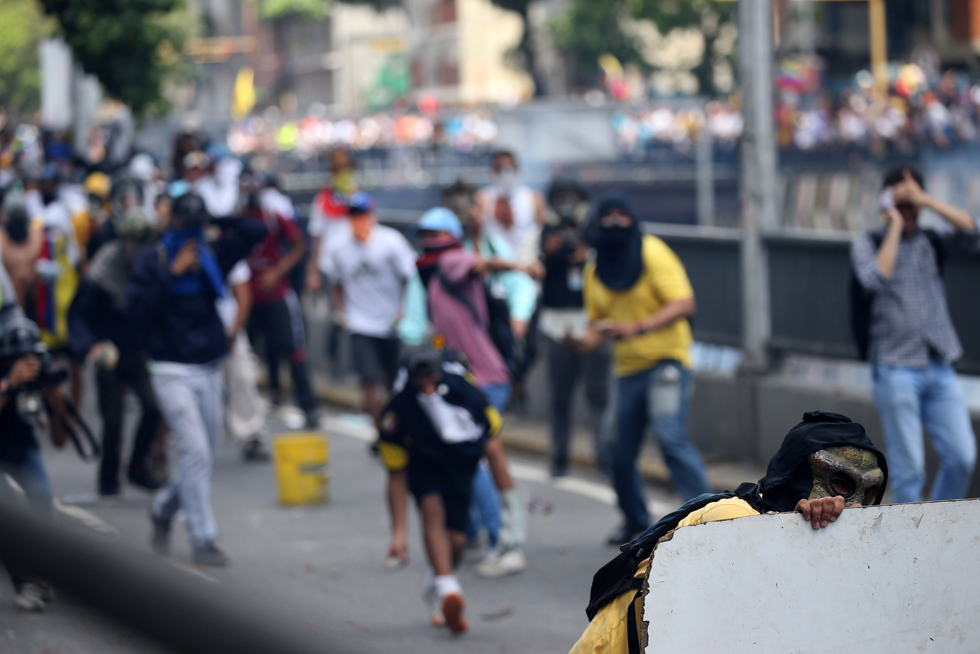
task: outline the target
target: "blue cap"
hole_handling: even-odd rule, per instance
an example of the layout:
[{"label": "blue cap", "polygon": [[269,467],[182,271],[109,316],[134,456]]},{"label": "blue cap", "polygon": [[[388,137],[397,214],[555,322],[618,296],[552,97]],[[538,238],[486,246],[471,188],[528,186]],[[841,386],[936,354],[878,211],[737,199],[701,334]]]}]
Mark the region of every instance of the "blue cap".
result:
[{"label": "blue cap", "polygon": [[461,223],[455,213],[444,207],[436,207],[425,212],[415,227],[415,231],[440,231],[447,232],[458,238],[463,238],[463,231]]},{"label": "blue cap", "polygon": [[350,196],[348,200],[348,211],[350,215],[361,214],[368,214],[373,212],[375,207],[373,199],[366,193],[362,191],[357,191]]}]

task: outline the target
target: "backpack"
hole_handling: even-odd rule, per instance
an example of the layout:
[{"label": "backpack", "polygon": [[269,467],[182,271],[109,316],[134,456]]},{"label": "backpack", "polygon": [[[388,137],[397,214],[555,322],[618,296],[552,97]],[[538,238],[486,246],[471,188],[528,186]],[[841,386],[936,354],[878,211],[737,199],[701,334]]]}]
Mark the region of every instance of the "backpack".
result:
[{"label": "backpack", "polygon": [[510,325],[510,312],[505,300],[495,295],[486,281],[482,283],[485,295],[489,321],[484,321],[474,305],[458,287],[447,280],[440,270],[438,276],[440,283],[450,296],[465,306],[471,314],[475,322],[485,330],[499,353],[512,377],[516,379],[519,367],[518,347]]},{"label": "backpack", "polygon": [[[600,610],[621,594],[632,590],[637,592],[641,589],[643,580],[634,578],[638,565],[649,556],[661,538],[677,527],[678,523],[693,512],[719,500],[737,497],[747,502],[759,513],[763,513],[758,485],[754,483],[743,483],[733,492],[714,494],[704,494],[690,500],[678,509],[666,515],[632,542],[621,546],[621,553],[600,569],[594,576],[590,592],[590,602],[586,610],[590,622]],[[635,629],[630,629],[631,633],[635,633]]]},{"label": "backpack", "polygon": [[[870,344],[871,317],[875,292],[864,289],[852,267],[849,291],[851,330],[861,360],[868,360]],[[944,276],[945,268],[945,252],[941,237],[935,230],[921,230],[929,241],[933,251],[940,276]],[[869,235],[873,242],[876,253],[885,239],[881,233],[873,233]]]}]

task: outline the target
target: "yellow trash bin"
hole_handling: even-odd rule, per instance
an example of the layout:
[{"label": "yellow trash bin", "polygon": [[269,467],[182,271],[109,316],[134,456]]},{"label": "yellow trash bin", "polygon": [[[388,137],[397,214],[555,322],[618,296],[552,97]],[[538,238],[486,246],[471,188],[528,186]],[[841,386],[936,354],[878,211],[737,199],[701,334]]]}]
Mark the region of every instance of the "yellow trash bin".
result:
[{"label": "yellow trash bin", "polygon": [[318,432],[293,432],[286,434],[280,434],[275,437],[273,447],[278,490],[280,503],[286,505],[303,505],[327,502],[329,498],[329,475],[328,471],[329,451],[329,441],[325,434]]}]

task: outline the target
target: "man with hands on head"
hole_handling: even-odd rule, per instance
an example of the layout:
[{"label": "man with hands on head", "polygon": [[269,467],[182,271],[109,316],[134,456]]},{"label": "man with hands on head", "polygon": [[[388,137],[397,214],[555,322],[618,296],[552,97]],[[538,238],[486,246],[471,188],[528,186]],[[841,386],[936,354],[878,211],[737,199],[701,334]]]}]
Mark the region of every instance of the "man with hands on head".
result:
[{"label": "man with hands on head", "polygon": [[[963,353],[950,317],[942,274],[944,263],[951,256],[973,248],[980,237],[976,221],[964,212],[924,192],[922,173],[908,167],[892,169],[885,176],[881,201],[883,224],[874,232],[858,235],[852,243],[851,256],[856,280],[870,309],[867,333],[855,335],[864,339],[872,369],[875,398],[879,409],[886,446],[893,468],[892,483],[895,502],[920,502],[925,481],[925,456],[923,426],[930,435],[941,463],[930,496],[931,500],[962,498],[967,494],[975,464],[977,447],[964,397],[952,365]],[[943,233],[918,227],[919,213],[929,208],[953,228]]]}]

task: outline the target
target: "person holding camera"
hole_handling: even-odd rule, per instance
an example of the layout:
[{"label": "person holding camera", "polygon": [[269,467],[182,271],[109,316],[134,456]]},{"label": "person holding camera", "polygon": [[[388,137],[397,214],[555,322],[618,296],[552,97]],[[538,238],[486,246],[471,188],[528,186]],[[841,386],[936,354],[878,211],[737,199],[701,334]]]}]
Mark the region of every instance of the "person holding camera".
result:
[{"label": "person holding camera", "polygon": [[[66,400],[61,384],[67,376],[67,369],[60,377],[50,369],[50,360],[36,324],[24,317],[19,308],[6,306],[0,312],[0,473],[9,476],[24,492],[32,510],[49,517],[52,509],[52,493],[49,478],[41,456],[37,435],[46,408],[51,439],[59,448],[68,440],[63,420]],[[8,568],[15,591],[14,605],[22,611],[41,612],[53,598],[53,593],[48,585],[32,578],[22,571]],[[0,501],[16,501],[17,494],[7,480],[0,478]]]},{"label": "person holding camera", "polygon": [[[228,351],[228,338],[216,307],[216,300],[227,295],[225,280],[233,267],[267,236],[264,223],[246,218],[212,218],[202,197],[190,191],[174,200],[170,225],[158,244],[143,249],[137,258],[126,291],[128,309],[136,324],[148,330],[150,377],[164,419],[169,426],[177,445],[177,463],[171,478],[154,499],[150,515],[153,528],[152,545],[158,554],[168,554],[172,521],[178,509],[185,509],[195,565],[219,566],[228,564],[227,556],[216,546],[217,529],[210,501],[210,485],[214,456],[224,421],[223,381],[221,364]],[[204,240],[204,226],[210,222],[223,231],[221,237],[211,243]]]},{"label": "person holding camera", "polygon": [[[867,360],[871,363],[875,398],[882,424],[891,470],[891,483],[895,503],[920,502],[926,479],[923,427],[928,431],[940,462],[929,500],[943,500],[967,497],[976,460],[977,446],[963,392],[952,364],[959,359],[963,351],[949,313],[942,271],[949,256],[974,248],[980,236],[976,221],[963,211],[930,196],[923,189],[923,173],[909,167],[892,168],[884,177],[881,205],[884,222],[876,231],[857,236],[852,243],[851,255],[855,278],[871,304],[865,339]],[[918,218],[922,208],[930,209],[951,226],[952,230],[943,234],[919,227]]]},{"label": "person holding camera", "polygon": [[551,476],[557,478],[567,474],[572,423],[572,407],[576,386],[581,378],[584,387],[594,439],[597,465],[602,472],[609,473],[608,446],[608,428],[605,418],[609,392],[609,379],[611,360],[610,348],[606,345],[581,353],[566,343],[567,339],[582,339],[589,326],[583,300],[583,274],[590,250],[584,235],[589,209],[588,192],[578,181],[558,178],[552,182],[547,195],[551,213],[542,233],[541,246],[541,260],[544,270],[538,327],[545,340],[551,395],[552,450],[551,455]]}]

